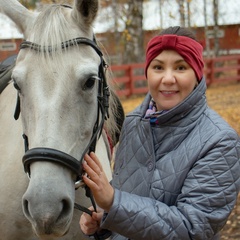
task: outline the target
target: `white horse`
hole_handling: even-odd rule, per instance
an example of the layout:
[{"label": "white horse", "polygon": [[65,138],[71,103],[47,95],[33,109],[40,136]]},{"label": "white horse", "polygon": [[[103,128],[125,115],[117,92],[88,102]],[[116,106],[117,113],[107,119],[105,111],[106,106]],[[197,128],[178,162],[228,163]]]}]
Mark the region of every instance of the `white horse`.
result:
[{"label": "white horse", "polygon": [[[12,75],[13,84],[9,84],[5,90],[0,94],[0,234],[0,240],[16,240],[53,239],[78,240],[87,238],[82,235],[78,222],[81,212],[73,208],[76,202],[88,208],[91,204],[85,194],[85,190],[80,188],[75,192],[75,183],[77,178],[81,178],[81,163],[84,153],[94,146],[95,136],[97,141],[96,151],[110,180],[111,178],[111,170],[109,162],[109,154],[101,129],[108,103],[108,86],[105,81],[103,65],[104,61],[99,50],[94,41],[92,25],[97,13],[99,5],[98,0],[76,0],[72,8],[64,5],[52,5],[38,13],[29,11],[16,0],[0,0],[0,9],[14,21],[23,33],[26,40],[21,46]],[[110,136],[112,136],[116,127],[115,119],[116,99],[110,95],[109,118],[104,124]],[[13,115],[17,97],[19,105],[16,107],[15,118],[20,114],[21,120],[15,121]],[[24,169],[21,160],[23,156]]]}]

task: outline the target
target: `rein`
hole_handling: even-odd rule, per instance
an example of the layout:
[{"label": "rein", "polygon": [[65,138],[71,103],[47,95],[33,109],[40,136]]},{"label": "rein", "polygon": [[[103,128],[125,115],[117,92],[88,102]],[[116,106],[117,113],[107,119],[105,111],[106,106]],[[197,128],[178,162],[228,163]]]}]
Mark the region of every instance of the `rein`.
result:
[{"label": "rein", "polygon": [[[95,151],[97,140],[100,136],[102,131],[105,119],[109,117],[109,98],[110,94],[106,79],[105,72],[108,67],[103,58],[103,54],[97,45],[95,38],[92,40],[83,37],[79,37],[71,40],[66,41],[61,44],[62,48],[68,48],[77,45],[82,44],[91,46],[96,52],[99,56],[101,60],[99,67],[98,76],[100,80],[98,88],[98,112],[96,121],[93,130],[92,136],[90,141],[79,160],[75,159],[75,158],[68,154],[55,149],[49,148],[41,148],[41,147],[29,149],[29,140],[27,135],[23,134],[25,149],[25,153],[22,159],[23,164],[25,173],[30,177],[30,167],[31,163],[38,161],[47,161],[52,162],[63,165],[69,169],[77,175],[77,178],[75,184],[75,189],[77,189],[85,184],[82,182],[82,177],[83,171],[82,166],[82,162],[84,155],[88,152]],[[53,50],[52,46],[43,47],[37,44],[27,41],[23,41],[19,49],[30,49],[38,52],[42,51],[51,53]],[[21,109],[20,106],[20,98],[18,92],[16,106],[14,116],[16,121],[19,117]],[[97,212],[96,205],[90,189],[85,185],[86,196],[89,197],[94,208],[94,211]],[[75,203],[74,206],[75,208],[84,212],[92,216],[92,211],[85,207]],[[109,231],[101,233],[99,237],[97,233],[93,234],[95,239],[100,239],[104,234],[104,240],[106,236],[110,236]]]},{"label": "rein", "polygon": [[11,79],[12,70],[15,64],[10,65],[6,67],[1,67],[1,63],[0,66],[0,95],[5,88],[6,88],[9,83],[9,82]]}]

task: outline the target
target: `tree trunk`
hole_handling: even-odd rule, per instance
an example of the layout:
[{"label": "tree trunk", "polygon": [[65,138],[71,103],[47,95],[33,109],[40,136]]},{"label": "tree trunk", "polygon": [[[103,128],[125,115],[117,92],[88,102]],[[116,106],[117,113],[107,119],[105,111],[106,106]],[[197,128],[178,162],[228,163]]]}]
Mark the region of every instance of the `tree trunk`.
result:
[{"label": "tree trunk", "polygon": [[190,1],[187,1],[187,27],[190,28],[191,26],[191,16],[190,5]]},{"label": "tree trunk", "polygon": [[177,0],[177,1],[179,5],[180,19],[180,25],[181,27],[185,27],[186,26],[185,21],[185,11],[184,4],[184,0]]},{"label": "tree trunk", "polygon": [[128,3],[127,15],[127,19],[126,24],[124,35],[124,50],[125,48],[123,59],[125,64],[126,63],[134,63],[141,62],[144,60],[143,35],[143,23],[142,25],[143,17],[143,0],[133,0]]},{"label": "tree trunk", "polygon": [[219,13],[218,9],[219,3],[218,5],[218,0],[214,0],[213,3],[213,7],[214,23],[214,30],[213,28],[214,34],[214,55],[217,56],[219,55],[219,45],[218,30],[219,32],[218,17]]},{"label": "tree trunk", "polygon": [[207,14],[207,5],[206,0],[204,0],[204,25],[205,39],[206,49],[207,57],[210,57],[210,45],[208,33],[208,29]]}]

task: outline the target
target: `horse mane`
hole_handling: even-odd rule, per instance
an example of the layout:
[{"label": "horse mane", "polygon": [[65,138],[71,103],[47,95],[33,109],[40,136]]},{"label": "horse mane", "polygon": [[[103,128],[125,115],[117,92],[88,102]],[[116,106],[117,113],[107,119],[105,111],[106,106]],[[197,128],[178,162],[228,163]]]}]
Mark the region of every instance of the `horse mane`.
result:
[{"label": "horse mane", "polygon": [[69,38],[69,29],[71,29],[70,24],[67,18],[64,7],[58,4],[52,4],[42,8],[42,9],[32,26],[32,30],[30,35],[29,38],[30,41],[38,44],[42,46],[56,46],[56,49],[60,50],[61,48],[61,42],[67,41],[65,40]]},{"label": "horse mane", "polygon": [[[72,29],[71,23],[69,22],[65,11],[63,11],[67,9],[59,4],[52,4],[45,7],[41,11],[33,24],[31,33],[28,40],[41,46],[40,52],[39,56],[42,63],[46,65],[45,69],[49,69],[48,60],[54,61],[53,60],[57,62],[56,66],[62,71],[66,66],[62,60],[66,49],[62,48],[62,42],[69,40],[69,29]],[[122,113],[119,113],[119,105],[121,105],[120,101],[116,96],[113,84],[113,79],[110,70],[106,71],[106,76],[111,95],[109,99],[109,118],[105,122],[105,128],[110,138],[112,139],[113,143],[117,142],[116,136],[118,136],[121,128],[116,120],[123,118]],[[84,29],[84,26],[79,27],[71,33],[76,37],[87,37],[85,36],[79,36],[79,31],[80,27],[82,28],[82,33],[86,34],[86,29]],[[51,53],[47,52],[45,48],[49,46],[53,47]],[[75,47],[79,47],[75,42],[71,42]],[[93,32],[89,33],[93,36]],[[108,81],[111,79],[112,81]]]}]

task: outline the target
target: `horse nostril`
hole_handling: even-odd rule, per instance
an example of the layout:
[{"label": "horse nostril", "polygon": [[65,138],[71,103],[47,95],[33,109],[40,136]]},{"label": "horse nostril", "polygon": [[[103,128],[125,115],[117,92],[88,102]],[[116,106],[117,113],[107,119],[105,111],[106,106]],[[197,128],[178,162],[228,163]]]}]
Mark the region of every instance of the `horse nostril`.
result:
[{"label": "horse nostril", "polygon": [[63,199],[62,202],[62,210],[60,214],[58,219],[62,218],[62,216],[65,216],[70,215],[72,210],[71,205],[72,205],[70,201],[67,199]]},{"label": "horse nostril", "polygon": [[28,200],[24,199],[23,202],[23,208],[24,214],[28,217],[30,217],[29,206]]}]

